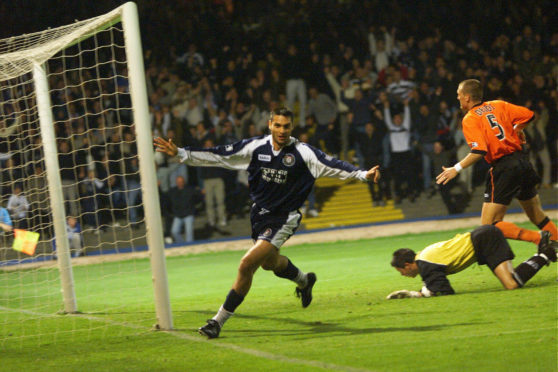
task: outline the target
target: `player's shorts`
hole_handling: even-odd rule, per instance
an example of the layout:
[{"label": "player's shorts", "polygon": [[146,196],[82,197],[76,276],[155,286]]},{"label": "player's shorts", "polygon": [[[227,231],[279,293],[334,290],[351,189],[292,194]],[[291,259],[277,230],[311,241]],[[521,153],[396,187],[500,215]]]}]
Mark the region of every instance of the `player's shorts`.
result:
[{"label": "player's shorts", "polygon": [[471,238],[477,259],[478,264],[482,265],[486,264],[492,271],[501,263],[505,261],[512,260],[515,256],[503,234],[498,228],[492,225],[483,225],[471,231]]},{"label": "player's shorts", "polygon": [[488,172],[486,183],[484,198],[484,202],[509,205],[515,196],[519,200],[528,200],[537,195],[537,191],[536,186],[542,181],[524,153],[516,152],[498,159],[492,163],[492,166]]},{"label": "player's shorts", "polygon": [[302,218],[301,213],[297,211],[273,213],[265,209],[253,204],[250,217],[252,228],[252,238],[254,241],[261,240],[267,241],[277,248],[280,248],[295,232],[299,226]]}]

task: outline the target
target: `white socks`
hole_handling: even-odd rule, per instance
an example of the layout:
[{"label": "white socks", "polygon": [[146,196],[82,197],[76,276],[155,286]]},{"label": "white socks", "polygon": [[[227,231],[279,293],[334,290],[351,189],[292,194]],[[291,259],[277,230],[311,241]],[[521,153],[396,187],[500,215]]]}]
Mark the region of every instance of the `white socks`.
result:
[{"label": "white socks", "polygon": [[217,321],[222,328],[224,324],[224,323],[234,314],[224,309],[222,305],[216,315],[211,319],[213,319]]},{"label": "white socks", "polygon": [[305,273],[300,270],[299,269],[297,276],[292,280],[297,284],[299,288],[304,288],[307,284],[307,277],[306,273]]}]

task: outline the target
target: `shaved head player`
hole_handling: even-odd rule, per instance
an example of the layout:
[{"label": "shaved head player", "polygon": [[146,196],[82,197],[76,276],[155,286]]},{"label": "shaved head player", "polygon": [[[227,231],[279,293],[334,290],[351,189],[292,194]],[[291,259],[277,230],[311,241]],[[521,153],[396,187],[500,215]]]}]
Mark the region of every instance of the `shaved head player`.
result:
[{"label": "shaved head player", "polygon": [[[481,82],[474,79],[461,81],[457,90],[457,98],[465,115],[462,121],[463,132],[471,151],[466,157],[452,167],[444,167],[442,173],[437,176],[437,184],[445,184],[455,177],[463,169],[473,165],[483,157],[491,166],[487,175],[481,219],[481,224],[494,224],[501,230],[506,238],[525,240],[538,244],[546,231],[551,234],[551,240],[558,240],[558,231],[555,225],[543,211],[536,186],[540,183],[540,178],[531,164],[526,154],[522,153],[523,129],[534,119],[534,112],[525,107],[519,106],[501,100],[483,101]],[[523,229],[512,223],[503,221],[508,205],[516,197],[532,223],[540,229],[542,233]]]}]

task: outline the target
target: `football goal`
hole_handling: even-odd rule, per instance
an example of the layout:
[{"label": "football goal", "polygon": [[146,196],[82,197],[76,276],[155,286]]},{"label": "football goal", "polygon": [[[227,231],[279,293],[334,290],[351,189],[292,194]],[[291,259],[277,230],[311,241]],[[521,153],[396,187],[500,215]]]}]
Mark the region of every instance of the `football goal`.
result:
[{"label": "football goal", "polygon": [[131,1],[104,15],[35,33],[0,40],[0,330],[0,344],[35,338],[40,342],[55,342],[58,333],[69,333],[82,337],[95,328],[106,328],[108,333],[120,314],[134,312],[138,323],[154,324],[161,329],[172,329],[172,316],[170,308],[161,219],[137,9]]}]

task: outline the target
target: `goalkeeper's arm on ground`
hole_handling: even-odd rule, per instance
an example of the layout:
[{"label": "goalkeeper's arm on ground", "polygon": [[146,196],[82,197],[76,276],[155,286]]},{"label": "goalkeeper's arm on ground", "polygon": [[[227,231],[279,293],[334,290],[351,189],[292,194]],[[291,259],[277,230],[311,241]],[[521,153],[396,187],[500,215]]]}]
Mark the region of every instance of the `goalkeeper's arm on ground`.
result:
[{"label": "goalkeeper's arm on ground", "polygon": [[429,290],[425,284],[420,291],[399,290],[391,293],[385,299],[392,299],[411,298],[430,297],[438,295],[451,294],[449,293],[445,293],[439,292],[437,293]]},{"label": "goalkeeper's arm on ground", "polygon": [[392,299],[411,298],[416,298],[423,297],[421,292],[415,291],[403,290],[399,290],[391,293],[385,298],[388,299]]},{"label": "goalkeeper's arm on ground", "polygon": [[422,295],[425,297],[454,294],[455,292],[447,278],[446,269],[444,265],[440,265],[418,260],[417,262],[423,282],[423,287],[421,290]]}]

